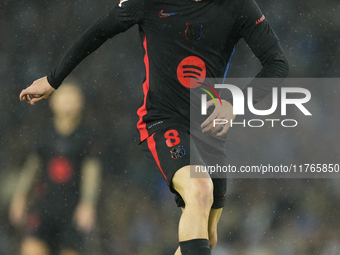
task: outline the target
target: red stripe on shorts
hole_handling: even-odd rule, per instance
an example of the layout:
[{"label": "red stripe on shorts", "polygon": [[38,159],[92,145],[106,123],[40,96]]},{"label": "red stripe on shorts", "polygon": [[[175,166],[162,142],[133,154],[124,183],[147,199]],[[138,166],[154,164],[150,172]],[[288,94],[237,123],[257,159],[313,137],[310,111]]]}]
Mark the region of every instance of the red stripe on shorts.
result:
[{"label": "red stripe on shorts", "polygon": [[148,147],[152,154],[160,170],[168,185],[169,185],[169,183],[166,176],[163,171],[161,166],[160,163],[156,149],[156,141],[155,143],[154,137],[155,133],[147,139],[147,141]]}]

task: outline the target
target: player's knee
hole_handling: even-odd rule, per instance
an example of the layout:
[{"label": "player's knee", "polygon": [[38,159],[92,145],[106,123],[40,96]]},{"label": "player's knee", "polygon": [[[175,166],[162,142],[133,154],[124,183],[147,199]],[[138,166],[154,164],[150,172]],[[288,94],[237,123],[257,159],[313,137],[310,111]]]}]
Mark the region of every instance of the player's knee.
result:
[{"label": "player's knee", "polygon": [[188,199],[187,200],[186,204],[193,204],[197,205],[202,208],[206,208],[210,210],[211,207],[213,202],[213,184],[210,178],[206,178],[202,179],[193,179],[190,186],[190,194]]}]

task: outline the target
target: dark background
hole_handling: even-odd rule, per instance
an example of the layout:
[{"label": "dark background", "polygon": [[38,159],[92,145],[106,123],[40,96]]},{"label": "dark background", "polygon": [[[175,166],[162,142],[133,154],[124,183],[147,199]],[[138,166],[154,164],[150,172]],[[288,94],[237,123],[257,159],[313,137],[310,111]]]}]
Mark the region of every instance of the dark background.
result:
[{"label": "dark background", "polygon": [[[78,81],[86,95],[85,121],[97,135],[104,168],[98,227],[88,245],[88,251],[92,254],[173,254],[177,245],[177,228],[180,212],[159,173],[143,156],[137,145],[137,134],[134,127],[137,121],[136,111],[142,99],[142,84],[144,68],[142,60],[142,50],[137,27],[133,28],[109,41],[87,59],[72,73],[72,77]],[[93,1],[86,0],[54,1],[19,0],[15,1],[0,0],[0,218],[0,255],[16,254],[21,235],[8,224],[8,204],[15,182],[25,158],[29,154],[36,139],[42,139],[38,133],[51,118],[51,112],[46,101],[33,107],[19,101],[18,96],[21,90],[29,85],[36,79],[46,75],[53,69],[64,52],[82,32],[110,9],[115,2],[107,0]],[[300,254],[340,254],[340,230],[339,217],[340,181],[335,179],[232,179],[228,183],[227,203],[219,225],[219,242],[213,254]],[[258,0],[257,2],[279,37],[290,64],[290,77],[339,78],[340,64],[339,20],[340,6],[339,1],[297,0]],[[320,124],[319,128],[306,126],[304,131],[294,136],[295,148],[289,153],[295,153],[308,163],[311,155],[318,155],[321,162],[325,153],[339,151],[337,128],[332,125],[332,116],[338,116],[338,94],[325,94],[321,85],[319,91],[312,95],[314,101],[319,103],[317,114],[329,116],[329,122]],[[250,156],[265,157],[261,148],[265,146],[277,151],[278,163],[287,138],[281,136],[265,145],[258,136],[239,137],[239,131],[234,130],[230,132],[230,143],[246,141],[249,155],[242,153],[232,153],[234,160],[243,161]],[[259,62],[242,40],[237,47],[230,66],[228,77],[253,77],[260,69]],[[330,141],[327,148],[319,144],[324,137]]]}]

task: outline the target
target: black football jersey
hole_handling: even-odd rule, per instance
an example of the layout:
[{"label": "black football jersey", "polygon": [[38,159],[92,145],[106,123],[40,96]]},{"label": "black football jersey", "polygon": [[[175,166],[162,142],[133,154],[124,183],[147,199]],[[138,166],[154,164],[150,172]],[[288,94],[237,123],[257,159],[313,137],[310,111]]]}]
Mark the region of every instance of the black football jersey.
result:
[{"label": "black football jersey", "polygon": [[82,162],[89,156],[94,156],[91,140],[88,133],[84,127],[80,127],[68,136],[61,136],[51,124],[42,135],[43,139],[37,139],[36,146],[36,150],[42,161],[42,171],[35,186],[36,205],[42,210],[54,215],[66,215],[72,213],[79,200],[80,195],[81,173]]},{"label": "black football jersey", "polygon": [[[189,126],[190,122],[190,91],[194,88],[192,81],[196,81],[196,85],[204,82],[206,78],[221,78],[226,76],[230,60],[239,39],[243,37],[256,56],[260,58],[265,52],[278,42],[278,39],[254,0],[203,0],[199,1],[185,0],[121,0],[113,9],[82,34],[76,42],[68,51],[54,71],[48,76],[48,80],[53,87],[57,88],[63,80],[81,60],[95,50],[108,39],[121,32],[125,31],[135,24],[139,25],[140,35],[144,50],[144,59],[146,74],[143,86],[144,97],[141,106],[137,112],[139,118],[138,127],[141,142],[161,127],[178,123]],[[267,78],[266,70],[262,69],[258,76]],[[264,97],[268,91],[262,91],[258,98]],[[196,123],[197,128],[202,123]]]}]

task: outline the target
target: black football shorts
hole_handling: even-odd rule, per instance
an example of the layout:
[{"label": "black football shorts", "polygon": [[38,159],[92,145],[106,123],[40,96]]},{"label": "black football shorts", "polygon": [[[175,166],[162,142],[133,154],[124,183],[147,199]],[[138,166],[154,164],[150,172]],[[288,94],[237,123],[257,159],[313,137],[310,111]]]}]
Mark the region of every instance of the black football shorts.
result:
[{"label": "black football shorts", "polygon": [[[40,208],[40,211],[37,207],[34,211],[29,214],[27,225],[28,234],[44,242],[48,245],[51,250],[51,254],[59,254],[61,249],[71,249],[80,252],[83,247],[83,239],[82,235],[76,228],[73,221],[73,214],[69,215],[54,215],[53,212],[47,213],[45,209]],[[30,217],[32,222],[30,223],[29,221]]]},{"label": "black football shorts", "polygon": [[[177,191],[176,192],[172,186],[172,179],[176,171],[187,165],[197,165],[206,166],[218,164],[222,166],[226,164],[226,156],[224,151],[218,150],[191,135],[189,130],[179,125],[175,125],[157,131],[146,139],[140,145],[147,158],[151,159],[157,166],[171,190],[175,195],[175,199],[178,207],[184,207],[185,205],[184,201]],[[218,178],[212,178],[214,189],[214,200],[212,208],[223,208],[226,192],[226,180],[225,176]]]}]

